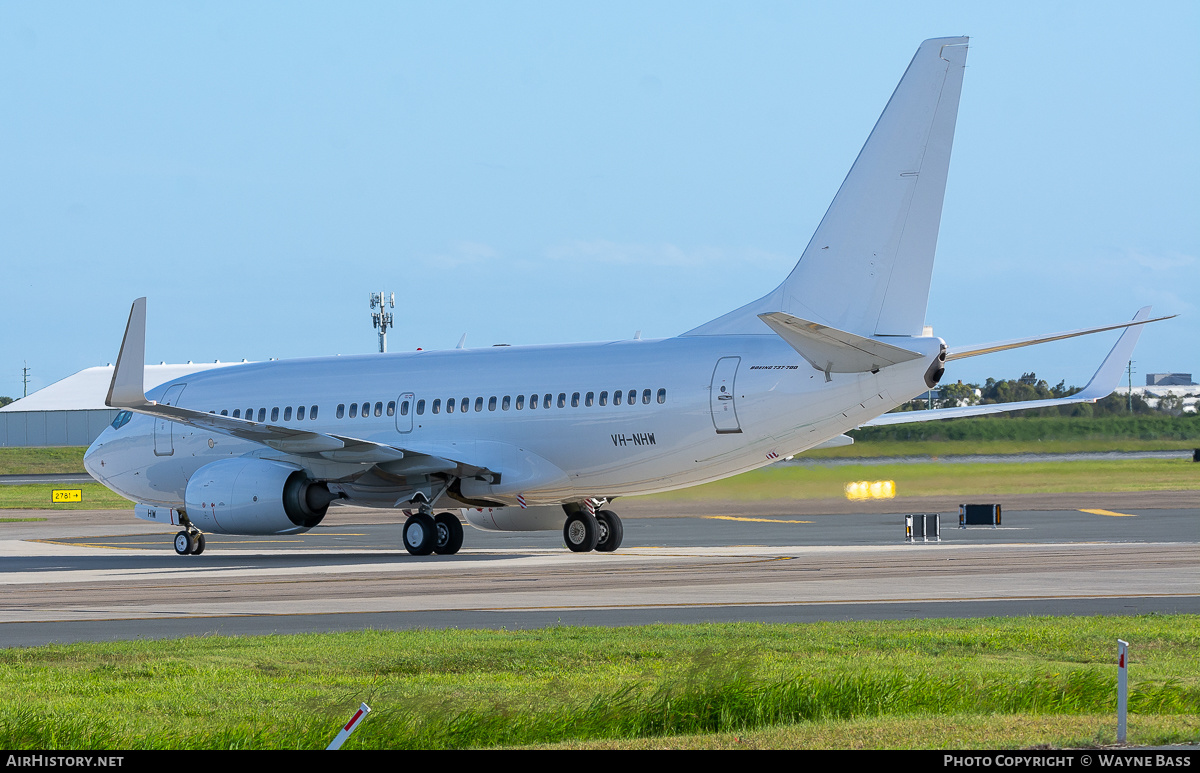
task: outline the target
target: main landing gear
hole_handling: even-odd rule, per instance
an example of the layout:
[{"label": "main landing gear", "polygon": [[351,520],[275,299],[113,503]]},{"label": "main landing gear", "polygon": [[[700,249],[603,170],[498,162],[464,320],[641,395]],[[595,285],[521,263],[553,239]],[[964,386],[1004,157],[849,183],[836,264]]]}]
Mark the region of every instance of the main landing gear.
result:
[{"label": "main landing gear", "polygon": [[192,528],[178,532],[173,541],[175,551],[180,555],[200,555],[205,550],[205,538],[202,532],[197,529]]},{"label": "main landing gear", "polygon": [[600,510],[594,516],[586,510],[580,509],[568,514],[563,531],[565,544],[572,552],[588,552],[594,550],[602,552],[611,552],[619,548],[623,538],[623,529],[620,519],[612,510]]},{"label": "main landing gear", "polygon": [[457,516],[448,512],[440,513],[435,517],[424,509],[406,519],[403,531],[404,544],[409,553],[418,556],[433,553],[441,555],[452,555],[458,552],[463,542],[463,528]]}]

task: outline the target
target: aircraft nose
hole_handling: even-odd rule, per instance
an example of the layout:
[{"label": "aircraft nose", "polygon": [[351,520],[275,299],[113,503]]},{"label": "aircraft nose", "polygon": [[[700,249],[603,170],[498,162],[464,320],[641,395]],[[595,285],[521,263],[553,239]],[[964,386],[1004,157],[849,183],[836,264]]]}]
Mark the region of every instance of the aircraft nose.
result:
[{"label": "aircraft nose", "polygon": [[101,456],[101,450],[103,446],[103,432],[88,448],[85,452],[83,460],[85,469],[92,477],[98,481],[103,482],[104,479],[102,475],[103,467]]}]

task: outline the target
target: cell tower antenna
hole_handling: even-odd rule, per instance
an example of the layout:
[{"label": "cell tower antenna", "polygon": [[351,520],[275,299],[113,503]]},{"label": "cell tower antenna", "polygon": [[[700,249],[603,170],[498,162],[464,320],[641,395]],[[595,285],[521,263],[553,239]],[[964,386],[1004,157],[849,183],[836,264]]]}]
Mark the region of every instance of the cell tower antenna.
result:
[{"label": "cell tower antenna", "polygon": [[387,349],[386,342],[387,329],[394,326],[392,313],[385,311],[385,307],[394,309],[394,293],[388,295],[383,292],[370,294],[370,308],[379,310],[372,312],[373,327],[379,331],[379,353],[386,353]]},{"label": "cell tower antenna", "polygon": [[1130,360],[1127,366],[1128,372],[1127,409],[1131,414],[1133,410],[1132,403],[1132,377],[1134,361]]}]

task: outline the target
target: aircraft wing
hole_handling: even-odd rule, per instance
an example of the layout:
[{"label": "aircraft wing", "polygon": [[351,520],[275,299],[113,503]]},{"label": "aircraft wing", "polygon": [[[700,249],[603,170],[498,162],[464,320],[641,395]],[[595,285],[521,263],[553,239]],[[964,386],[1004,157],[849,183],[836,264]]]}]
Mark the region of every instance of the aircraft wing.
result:
[{"label": "aircraft wing", "polygon": [[157,417],[228,436],[259,443],[284,453],[301,456],[313,456],[334,461],[368,464],[408,460],[410,465],[424,472],[454,472],[460,475],[481,475],[490,471],[466,463],[353,437],[313,432],[291,427],[270,424],[161,404],[147,399],[144,390],[144,362],[146,315],[146,297],[134,301],[123,341],[106,400],[106,405]]},{"label": "aircraft wing", "polygon": [[[938,420],[1097,401],[1111,394],[1119,384],[1120,378],[1136,344],[1144,324],[1169,318],[1148,319],[1151,307],[1147,306],[1139,310],[1131,322],[1097,329],[1092,329],[997,344],[960,350],[959,357],[963,357],[1070,337],[1110,329],[1125,327],[1124,332],[1083,390],[1069,397],[949,408],[888,413],[866,422],[862,426],[877,426]],[[946,359],[955,359],[952,353]]]},{"label": "aircraft wing", "polygon": [[947,351],[946,361],[954,360],[1054,341],[1111,330],[1143,325],[1173,318],[1176,314],[1152,319],[1148,318],[1151,307],[1147,306],[1141,309],[1130,322],[1094,328],[1082,329],[1051,334],[979,345],[952,348]]}]

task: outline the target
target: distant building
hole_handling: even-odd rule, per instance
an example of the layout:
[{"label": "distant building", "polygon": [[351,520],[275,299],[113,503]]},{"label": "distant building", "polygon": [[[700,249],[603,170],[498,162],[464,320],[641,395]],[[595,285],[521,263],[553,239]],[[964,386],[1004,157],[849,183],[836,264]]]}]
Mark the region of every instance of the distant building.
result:
[{"label": "distant building", "polygon": [[1192,373],[1151,373],[1146,375],[1146,386],[1191,386],[1195,385],[1192,379]]},{"label": "distant building", "polygon": [[[115,367],[110,365],[86,369],[0,408],[0,447],[30,447],[87,446],[109,425],[119,411],[104,405]],[[168,381],[175,380],[199,371],[230,365],[234,363],[164,364],[147,365],[145,369],[145,384],[148,389]]]}]

